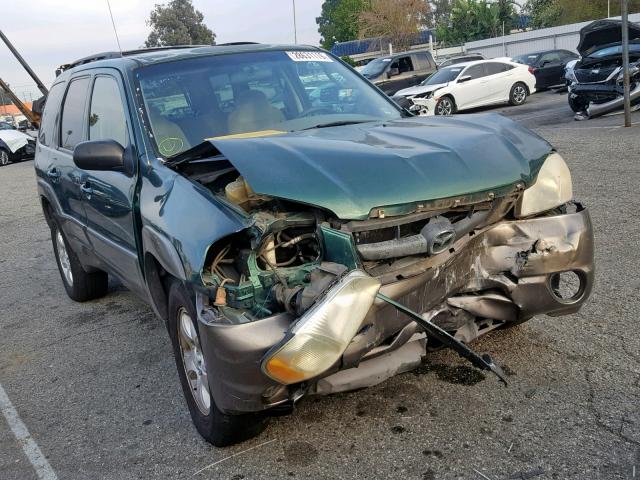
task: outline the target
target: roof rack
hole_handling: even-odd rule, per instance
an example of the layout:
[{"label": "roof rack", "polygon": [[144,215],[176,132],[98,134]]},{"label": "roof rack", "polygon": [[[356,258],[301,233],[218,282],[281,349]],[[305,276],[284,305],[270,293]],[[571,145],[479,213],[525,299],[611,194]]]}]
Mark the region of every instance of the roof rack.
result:
[{"label": "roof rack", "polygon": [[119,58],[127,56],[150,52],[177,49],[181,49],[203,47],[207,47],[212,45],[181,45],[177,46],[170,46],[152,47],[119,52],[115,51],[109,52],[104,52],[85,57],[68,64],[62,64],[56,71],[56,76],[67,70],[75,67],[81,65],[101,60]]}]

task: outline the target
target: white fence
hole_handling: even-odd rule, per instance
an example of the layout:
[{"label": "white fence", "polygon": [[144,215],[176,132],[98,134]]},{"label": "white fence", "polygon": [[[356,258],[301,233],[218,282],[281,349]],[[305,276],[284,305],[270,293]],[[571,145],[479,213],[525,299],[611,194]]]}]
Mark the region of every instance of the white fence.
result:
[{"label": "white fence", "polygon": [[[584,22],[524,32],[488,39],[465,43],[464,47],[466,52],[481,53],[487,58],[504,57],[511,57],[537,51],[553,49],[565,49],[575,52],[579,41],[579,30],[592,21]],[[640,22],[640,13],[629,15],[629,22]],[[617,19],[621,17],[611,17]]]}]

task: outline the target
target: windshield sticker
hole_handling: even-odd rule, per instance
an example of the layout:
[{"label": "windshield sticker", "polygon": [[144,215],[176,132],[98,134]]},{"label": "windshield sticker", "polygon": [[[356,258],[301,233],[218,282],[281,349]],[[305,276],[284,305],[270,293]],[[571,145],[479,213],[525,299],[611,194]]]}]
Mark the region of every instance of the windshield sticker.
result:
[{"label": "windshield sticker", "polygon": [[323,52],[307,51],[287,51],[286,53],[293,61],[298,62],[333,62],[330,56]]}]

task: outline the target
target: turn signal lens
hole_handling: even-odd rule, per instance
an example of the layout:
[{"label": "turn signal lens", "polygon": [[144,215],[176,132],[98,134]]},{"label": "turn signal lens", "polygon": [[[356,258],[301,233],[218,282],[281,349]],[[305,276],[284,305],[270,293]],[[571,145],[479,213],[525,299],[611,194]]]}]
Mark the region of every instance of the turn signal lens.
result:
[{"label": "turn signal lens", "polygon": [[262,369],[270,377],[281,384],[291,384],[301,382],[319,375],[327,370],[338,361],[357,332],[374,301],[380,287],[380,281],[359,270],[354,270],[344,277],[340,282],[330,289],[325,297],[310,308],[298,321],[291,330],[291,335],[285,338],[284,344],[275,348],[263,360]]}]

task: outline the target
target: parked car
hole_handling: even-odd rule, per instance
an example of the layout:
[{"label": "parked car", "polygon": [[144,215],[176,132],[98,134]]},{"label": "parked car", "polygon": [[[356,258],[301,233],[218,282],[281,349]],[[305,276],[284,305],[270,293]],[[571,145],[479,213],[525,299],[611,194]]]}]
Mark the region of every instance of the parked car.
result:
[{"label": "parked car", "polygon": [[376,59],[370,62],[362,69],[361,74],[377,86],[387,94],[391,96],[401,89],[407,88],[421,83],[425,79],[437,70],[436,64],[430,52],[426,51],[421,51],[417,52],[407,52],[384,57]]},{"label": "parked car", "polygon": [[[620,20],[600,20],[587,25],[581,30],[578,48],[581,58],[568,73],[570,85],[568,99],[569,105],[574,112],[584,113],[588,116],[603,114],[623,107],[623,79],[621,35],[622,31]],[[629,23],[629,71],[631,83],[631,96],[633,105],[640,102],[640,24]]]},{"label": "parked car", "polygon": [[[412,117],[333,55],[312,47],[253,45],[169,48],[107,54],[69,64],[51,87],[42,118],[35,163],[38,191],[64,288],[71,299],[82,302],[106,295],[111,275],[150,304],[167,326],[187,406],[198,432],[216,446],[228,445],[258,434],[268,416],[291,412],[296,401],[305,396],[359,389],[420,365],[428,344],[447,346],[505,380],[492,358],[476,354],[466,344],[492,330],[519,324],[539,314],[562,315],[576,312],[590,294],[594,278],[592,229],[587,209],[572,200],[571,174],[559,153],[537,135],[499,115],[480,115],[463,119]],[[316,107],[304,82],[334,83],[334,89],[323,88]]]},{"label": "parked car", "polygon": [[520,105],[525,103],[528,95],[535,92],[535,77],[522,65],[507,61],[485,60],[470,62],[458,64],[441,69],[417,87],[402,90],[396,93],[394,99],[403,106],[402,97],[410,101],[415,106],[414,110],[423,115],[449,115],[467,109],[508,102],[513,105]]},{"label": "parked car", "polygon": [[528,66],[531,73],[535,75],[536,81],[536,88],[540,90],[564,84],[565,67],[567,63],[578,58],[576,53],[566,50],[548,50],[546,51],[534,52],[524,55],[513,57],[514,62],[523,64]]},{"label": "parked car", "polygon": [[16,128],[15,126],[10,123],[2,121],[0,123],[0,130],[15,130]]},{"label": "parked car", "polygon": [[17,162],[33,158],[35,151],[35,140],[27,134],[18,131],[14,128],[3,128],[0,123],[0,167],[13,162]]},{"label": "parked car", "polygon": [[456,64],[485,59],[485,57],[481,54],[469,54],[465,55],[457,56],[449,58],[438,64],[438,68],[444,68]]}]

